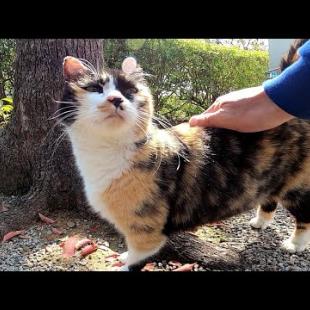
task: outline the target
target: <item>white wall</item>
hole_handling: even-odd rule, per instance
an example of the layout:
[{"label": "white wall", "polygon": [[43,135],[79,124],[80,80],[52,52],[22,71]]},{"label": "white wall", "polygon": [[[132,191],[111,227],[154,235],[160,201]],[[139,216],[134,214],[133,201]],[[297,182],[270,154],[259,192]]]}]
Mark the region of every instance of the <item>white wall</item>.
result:
[{"label": "white wall", "polygon": [[269,70],[275,69],[279,66],[281,57],[287,52],[290,46],[294,39],[268,39],[269,51]]}]

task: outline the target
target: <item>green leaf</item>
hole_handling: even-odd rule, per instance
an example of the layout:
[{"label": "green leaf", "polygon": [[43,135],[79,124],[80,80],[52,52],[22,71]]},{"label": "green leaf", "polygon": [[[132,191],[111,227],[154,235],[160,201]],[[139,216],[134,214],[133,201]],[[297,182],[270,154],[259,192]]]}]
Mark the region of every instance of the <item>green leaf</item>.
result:
[{"label": "green leaf", "polygon": [[196,39],[127,39],[127,43],[124,47],[121,40],[115,39],[106,39],[104,49],[104,54],[108,60],[112,59],[108,66],[115,67],[120,67],[120,62],[128,55],[134,56],[146,73],[153,74],[147,78],[152,92],[154,96],[155,112],[172,120],[182,120],[187,119],[194,114],[201,113],[219,96],[234,90],[260,85],[265,80],[265,76],[268,66],[268,53],[264,51],[243,50],[237,47],[231,47],[208,43],[204,40]]},{"label": "green leaf", "polygon": [[6,97],[1,99],[0,100],[10,103],[8,104],[13,104],[13,99],[10,97]]},{"label": "green leaf", "polygon": [[145,43],[145,39],[128,39],[128,42],[127,43],[130,49],[134,50],[138,50],[138,49],[142,48],[143,44]]},{"label": "green leaf", "polygon": [[13,106],[9,105],[5,105],[3,106],[2,106],[1,110],[4,112],[8,113],[12,111],[13,110]]}]

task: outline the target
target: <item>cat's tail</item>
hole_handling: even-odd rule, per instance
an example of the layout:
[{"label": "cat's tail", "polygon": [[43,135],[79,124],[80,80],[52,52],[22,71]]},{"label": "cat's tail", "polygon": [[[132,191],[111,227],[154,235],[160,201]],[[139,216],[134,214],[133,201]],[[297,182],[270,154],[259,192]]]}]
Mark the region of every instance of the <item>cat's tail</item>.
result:
[{"label": "cat's tail", "polygon": [[281,59],[280,65],[280,69],[281,73],[283,71],[292,64],[299,58],[299,56],[297,52],[298,48],[299,48],[309,39],[295,39],[293,43],[291,45],[288,51]]}]

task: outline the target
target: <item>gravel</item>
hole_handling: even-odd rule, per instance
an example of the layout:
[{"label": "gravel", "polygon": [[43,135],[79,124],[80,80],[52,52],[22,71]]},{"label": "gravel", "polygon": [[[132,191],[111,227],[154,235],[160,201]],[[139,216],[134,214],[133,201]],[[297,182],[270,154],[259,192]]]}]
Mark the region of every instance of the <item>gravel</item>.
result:
[{"label": "gravel", "polygon": [[[81,219],[76,213],[60,212],[52,215],[57,224],[49,225],[38,222],[26,229],[26,233],[22,237],[18,236],[5,243],[0,244],[0,271],[94,271],[115,270],[112,266],[113,262],[107,263],[105,259],[112,251],[123,252],[126,248],[124,241],[110,226],[102,221],[91,219]],[[244,266],[243,271],[310,271],[310,251],[309,246],[303,253],[293,254],[287,253],[280,248],[282,241],[289,237],[294,228],[294,221],[285,209],[279,207],[272,225],[263,231],[252,229],[247,222],[255,215],[255,210],[227,220],[216,226],[204,226],[198,230],[197,235],[201,238],[227,248],[235,249],[240,253]],[[84,259],[77,255],[69,259],[63,259],[60,244],[66,237],[75,235],[90,238],[98,244],[98,250]],[[177,268],[173,263],[163,261],[155,263],[153,269],[157,271],[171,271]],[[57,235],[52,232],[52,226],[67,231],[62,235]],[[192,271],[205,271],[204,267],[195,264]]]}]

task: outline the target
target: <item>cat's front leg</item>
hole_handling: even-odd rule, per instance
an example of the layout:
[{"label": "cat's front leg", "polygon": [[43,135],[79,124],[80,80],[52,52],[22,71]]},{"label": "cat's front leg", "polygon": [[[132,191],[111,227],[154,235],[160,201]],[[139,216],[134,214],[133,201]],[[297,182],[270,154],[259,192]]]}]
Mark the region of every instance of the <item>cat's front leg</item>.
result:
[{"label": "cat's front leg", "polygon": [[126,264],[128,257],[128,251],[124,252],[121,254],[120,255],[118,258],[118,260],[122,263]]},{"label": "cat's front leg", "polygon": [[138,235],[134,235],[126,236],[128,247],[128,252],[122,253],[118,259],[123,263],[126,264],[119,269],[122,271],[129,271],[130,267],[138,264],[143,262],[148,258],[158,253],[165,243],[167,238],[161,234],[156,234],[148,236]]}]

